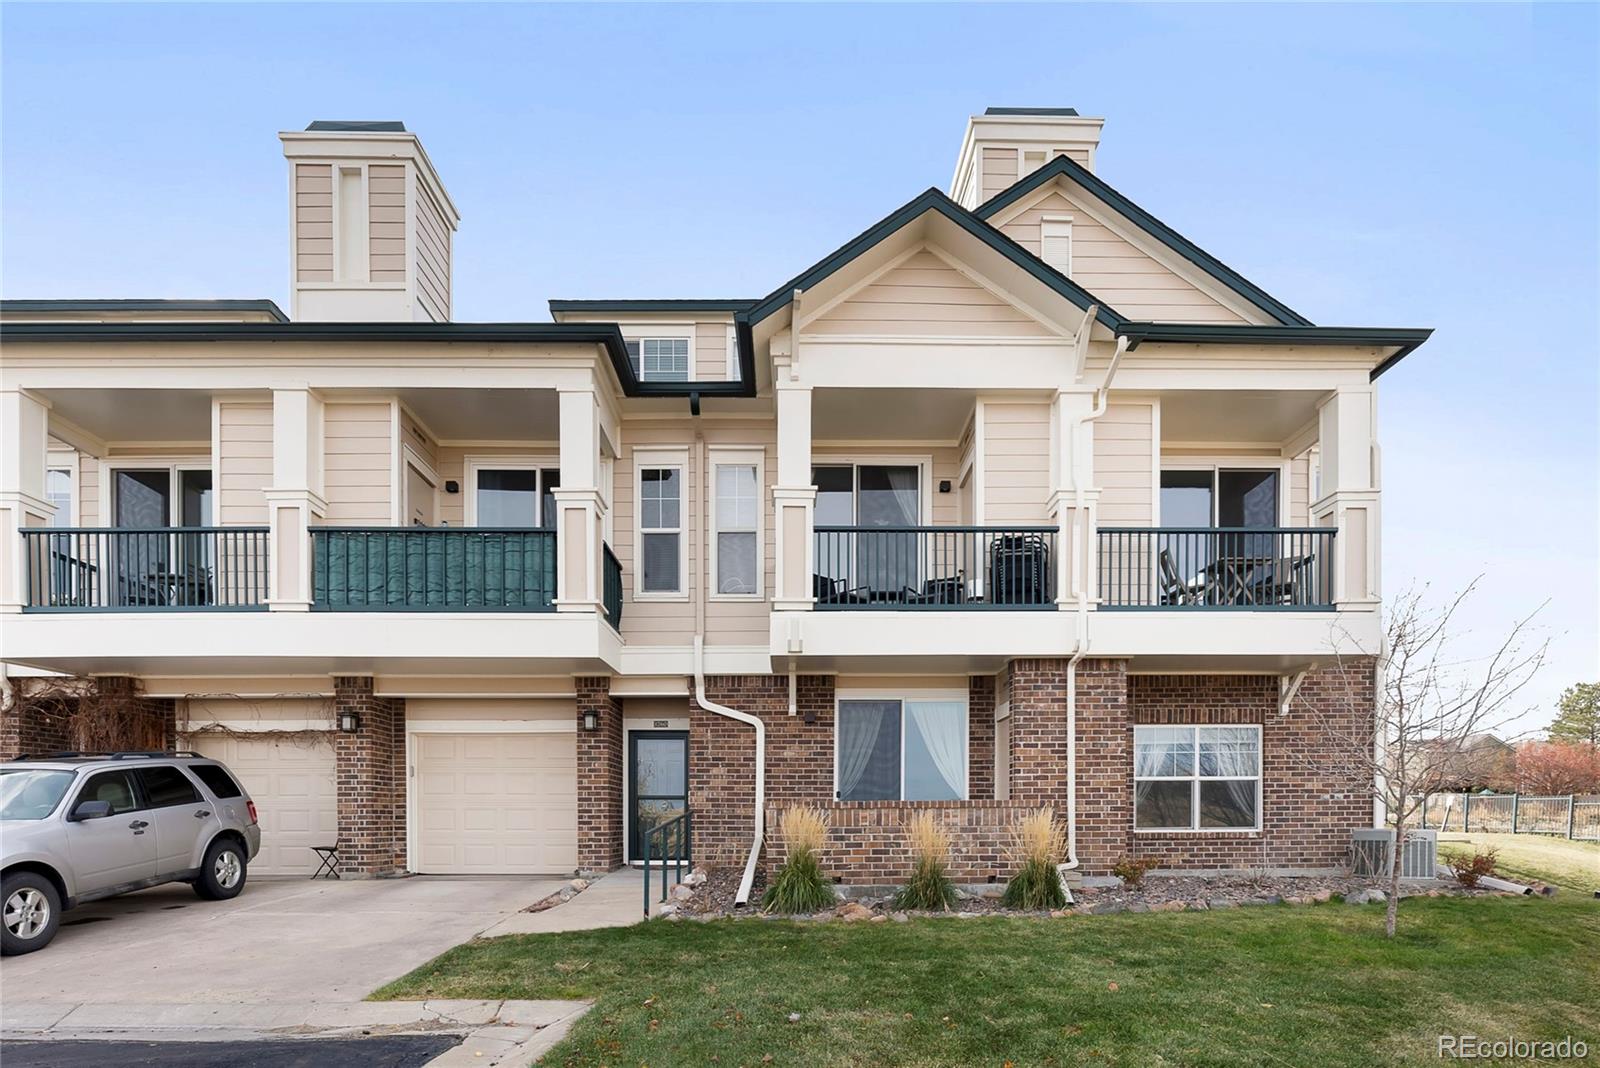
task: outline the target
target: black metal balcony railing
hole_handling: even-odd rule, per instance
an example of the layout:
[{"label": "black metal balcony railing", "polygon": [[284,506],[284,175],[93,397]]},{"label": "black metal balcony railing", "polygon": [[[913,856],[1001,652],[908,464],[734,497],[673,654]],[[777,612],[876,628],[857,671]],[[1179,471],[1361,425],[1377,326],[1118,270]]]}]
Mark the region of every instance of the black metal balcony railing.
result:
[{"label": "black metal balcony railing", "polygon": [[265,608],[268,588],[268,530],[262,527],[170,527],[143,529],[103,528],[23,528],[21,532],[27,611],[137,611],[256,610]]},{"label": "black metal balcony railing", "polygon": [[1015,610],[1054,608],[1056,529],[1044,526],[930,526],[858,527],[816,526],[813,593],[819,609],[842,610],[851,609]]},{"label": "black metal balcony railing", "polygon": [[620,563],[608,543],[603,545],[603,604],[609,622],[614,629],[620,630],[623,602],[623,586],[622,571]]},{"label": "black metal balcony railing", "polygon": [[424,528],[343,527],[312,530],[313,609],[337,611],[552,611],[556,585],[556,538],[553,530],[500,528]]},{"label": "black metal balcony railing", "polygon": [[1101,607],[1114,609],[1277,610],[1327,610],[1333,608],[1334,529],[1316,528],[1101,528],[1098,533],[1098,588]]}]

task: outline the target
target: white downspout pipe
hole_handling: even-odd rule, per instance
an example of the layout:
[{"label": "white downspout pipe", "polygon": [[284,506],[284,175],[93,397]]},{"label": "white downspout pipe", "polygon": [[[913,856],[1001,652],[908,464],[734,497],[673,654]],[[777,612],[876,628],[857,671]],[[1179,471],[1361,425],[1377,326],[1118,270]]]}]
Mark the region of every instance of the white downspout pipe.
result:
[{"label": "white downspout pipe", "polygon": [[754,838],[735,900],[736,907],[746,905],[751,891],[757,862],[764,841],[764,775],[765,733],[763,721],[757,716],[712,702],[706,696],[704,668],[704,636],[697,633],[694,643],[694,661],[695,695],[698,705],[704,710],[752,727],[755,732]]}]

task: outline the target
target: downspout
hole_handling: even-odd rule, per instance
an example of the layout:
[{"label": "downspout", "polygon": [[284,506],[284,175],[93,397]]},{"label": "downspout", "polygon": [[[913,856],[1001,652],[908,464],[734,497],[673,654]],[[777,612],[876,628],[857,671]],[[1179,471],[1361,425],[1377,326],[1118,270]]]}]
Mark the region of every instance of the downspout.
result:
[{"label": "downspout", "polygon": [[1083,495],[1085,478],[1079,476],[1083,458],[1077,446],[1082,427],[1102,417],[1108,408],[1110,386],[1128,345],[1127,337],[1119,337],[1104,379],[1097,391],[1091,412],[1073,424],[1073,453],[1070,473],[1074,497],[1075,521],[1079,529],[1078,550],[1074,555],[1073,572],[1076,579],[1076,619],[1074,645],[1067,672],[1067,774],[1068,782],[1067,805],[1067,860],[1056,869],[1066,896],[1071,899],[1066,883],[1066,872],[1078,868],[1076,821],[1076,678],[1078,665],[1089,651],[1088,631],[1089,539],[1094,533],[1088,524]]}]

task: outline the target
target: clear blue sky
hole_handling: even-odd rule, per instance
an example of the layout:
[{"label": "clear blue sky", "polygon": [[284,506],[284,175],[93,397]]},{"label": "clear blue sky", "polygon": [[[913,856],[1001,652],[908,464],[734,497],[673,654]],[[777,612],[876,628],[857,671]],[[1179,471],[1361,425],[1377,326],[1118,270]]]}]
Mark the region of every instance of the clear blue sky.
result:
[{"label": "clear blue sky", "polygon": [[988,105],[1067,105],[1107,119],[1097,170],[1115,186],[1317,323],[1437,327],[1436,338],[1381,380],[1386,584],[1391,592],[1419,577],[1447,590],[1486,573],[1470,622],[1481,640],[1543,601],[1556,655],[1537,688],[1542,724],[1563,685],[1597,677],[1597,433],[1600,33],[1595,6],[971,7],[80,6],[4,4],[0,287],[6,297],[271,297],[286,303],[286,177],[275,133],[320,118],[399,118],[420,134],[464,215],[455,254],[458,319],[545,319],[548,297],[760,295],[928,186],[947,187],[966,116]]}]

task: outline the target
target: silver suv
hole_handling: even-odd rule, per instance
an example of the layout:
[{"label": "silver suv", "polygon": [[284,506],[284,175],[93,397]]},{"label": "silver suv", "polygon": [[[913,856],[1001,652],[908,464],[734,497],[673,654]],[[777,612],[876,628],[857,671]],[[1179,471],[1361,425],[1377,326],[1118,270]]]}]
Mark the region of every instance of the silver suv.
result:
[{"label": "silver suv", "polygon": [[255,806],[234,775],[221,763],[189,753],[121,753],[113,754],[67,754],[0,764],[0,901],[4,901],[0,948],[7,956],[42,949],[55,935],[62,911],[95,900],[168,882],[190,882],[200,897],[215,900],[234,898],[244,886],[248,864],[260,850],[260,834]]}]

